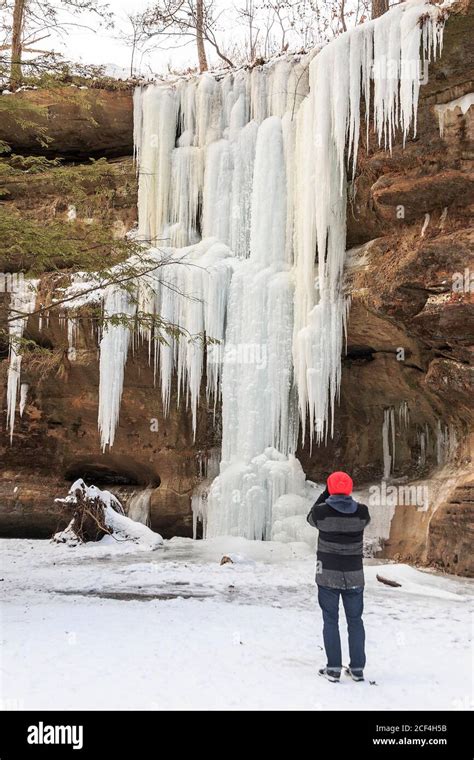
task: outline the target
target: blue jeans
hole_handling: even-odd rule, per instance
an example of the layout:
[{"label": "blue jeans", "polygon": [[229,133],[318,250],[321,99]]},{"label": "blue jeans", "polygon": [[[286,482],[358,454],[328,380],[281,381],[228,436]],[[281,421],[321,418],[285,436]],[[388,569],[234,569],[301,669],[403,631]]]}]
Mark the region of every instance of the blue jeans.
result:
[{"label": "blue jeans", "polygon": [[339,597],[342,597],[347,623],[349,643],[350,662],[348,666],[352,669],[363,669],[366,663],[365,650],[365,633],[362,619],[363,607],[363,587],[348,589],[341,589],[318,586],[318,599],[323,615],[323,636],[327,659],[327,665],[328,669],[340,670],[342,666],[342,655],[338,621],[339,611]]}]

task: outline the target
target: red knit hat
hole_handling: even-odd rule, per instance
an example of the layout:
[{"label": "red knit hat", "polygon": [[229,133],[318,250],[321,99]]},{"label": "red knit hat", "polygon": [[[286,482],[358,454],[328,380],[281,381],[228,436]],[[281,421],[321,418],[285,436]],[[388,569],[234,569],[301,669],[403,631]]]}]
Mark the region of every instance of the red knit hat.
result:
[{"label": "red knit hat", "polygon": [[353,482],[351,478],[347,473],[340,471],[331,474],[327,480],[327,485],[330,495],[351,495],[353,488]]}]

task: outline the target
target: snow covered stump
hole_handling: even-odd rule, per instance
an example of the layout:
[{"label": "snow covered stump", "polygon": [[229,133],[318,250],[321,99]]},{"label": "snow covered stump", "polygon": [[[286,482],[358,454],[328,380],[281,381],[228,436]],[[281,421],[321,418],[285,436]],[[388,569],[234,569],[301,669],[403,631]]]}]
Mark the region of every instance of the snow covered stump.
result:
[{"label": "snow covered stump", "polygon": [[98,542],[108,538],[119,543],[132,542],[144,549],[153,550],[163,545],[163,537],[146,526],[127,517],[119,500],[109,491],[103,491],[95,486],[87,486],[82,479],[78,479],[72,485],[66,497],[55,501],[74,511],[71,521],[64,530],[55,534],[52,540],[57,543],[64,543],[71,547],[88,542]]}]

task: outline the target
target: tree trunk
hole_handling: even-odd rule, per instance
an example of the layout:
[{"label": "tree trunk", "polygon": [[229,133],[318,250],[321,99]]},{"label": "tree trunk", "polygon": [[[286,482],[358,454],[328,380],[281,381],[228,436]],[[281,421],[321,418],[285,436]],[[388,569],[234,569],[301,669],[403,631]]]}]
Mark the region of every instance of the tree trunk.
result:
[{"label": "tree trunk", "polygon": [[372,0],[372,19],[377,18],[381,16],[389,10],[389,0]]},{"label": "tree trunk", "polygon": [[345,32],[347,31],[347,27],[345,17],[345,0],[342,0],[340,8],[340,19],[341,23],[342,31]]},{"label": "tree trunk", "polygon": [[11,54],[10,83],[11,88],[14,89],[21,85],[22,77],[22,66],[21,62],[22,52],[22,43],[25,9],[26,0],[15,0],[13,15],[12,31]]},{"label": "tree trunk", "polygon": [[196,13],[196,38],[198,55],[199,69],[201,73],[208,70],[208,65],[204,43],[204,8],[203,6],[204,0],[197,0]]}]

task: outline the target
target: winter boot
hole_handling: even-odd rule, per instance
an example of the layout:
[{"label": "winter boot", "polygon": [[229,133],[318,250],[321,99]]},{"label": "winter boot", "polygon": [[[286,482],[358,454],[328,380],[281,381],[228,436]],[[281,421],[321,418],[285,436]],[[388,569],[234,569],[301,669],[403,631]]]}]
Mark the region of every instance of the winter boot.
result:
[{"label": "winter boot", "polygon": [[327,678],[327,680],[334,683],[339,682],[340,678],[340,671],[328,668],[323,668],[319,670],[319,675]]},{"label": "winter boot", "polygon": [[364,681],[364,678],[363,669],[352,669],[348,666],[345,670],[345,674],[352,678],[353,680],[358,682],[363,681]]}]

